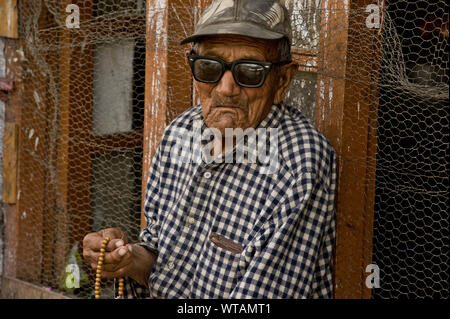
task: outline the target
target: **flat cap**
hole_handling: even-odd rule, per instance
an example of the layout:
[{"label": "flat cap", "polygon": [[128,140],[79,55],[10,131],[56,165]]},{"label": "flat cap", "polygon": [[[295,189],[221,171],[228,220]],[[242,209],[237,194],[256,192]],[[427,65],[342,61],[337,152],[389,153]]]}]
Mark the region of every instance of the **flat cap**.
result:
[{"label": "flat cap", "polygon": [[289,12],[283,4],[278,0],[213,0],[210,6],[204,12],[200,18],[195,28],[195,32],[190,36],[184,39],[181,44],[192,42],[203,36],[218,35],[238,35],[261,39],[265,39],[272,40],[285,38],[292,44],[292,32]]}]

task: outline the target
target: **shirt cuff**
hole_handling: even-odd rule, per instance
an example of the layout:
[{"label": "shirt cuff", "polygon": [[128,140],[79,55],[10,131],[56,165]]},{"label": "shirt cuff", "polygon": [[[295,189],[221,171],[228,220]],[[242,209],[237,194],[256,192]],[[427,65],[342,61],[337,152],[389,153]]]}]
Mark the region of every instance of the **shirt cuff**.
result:
[{"label": "shirt cuff", "polygon": [[156,248],[149,244],[148,243],[140,242],[141,243],[137,243],[135,244],[143,247],[150,252],[156,255],[158,255],[158,252]]}]

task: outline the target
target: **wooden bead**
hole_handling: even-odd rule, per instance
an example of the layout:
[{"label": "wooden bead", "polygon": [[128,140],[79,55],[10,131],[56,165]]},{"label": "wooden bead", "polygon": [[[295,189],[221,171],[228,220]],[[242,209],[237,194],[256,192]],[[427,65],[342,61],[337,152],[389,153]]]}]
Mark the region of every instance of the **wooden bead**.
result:
[{"label": "wooden bead", "polygon": [[119,298],[123,297],[124,281],[124,280],[125,279],[121,278],[120,277],[119,282],[118,296]]},{"label": "wooden bead", "polygon": [[[109,238],[105,238],[101,245],[100,253],[99,255],[96,272],[95,291],[95,299],[100,299],[101,275],[103,269],[103,265],[106,248],[107,245],[111,239],[108,237]],[[123,296],[124,283],[124,279],[119,277],[119,281],[118,296],[121,297]]]}]

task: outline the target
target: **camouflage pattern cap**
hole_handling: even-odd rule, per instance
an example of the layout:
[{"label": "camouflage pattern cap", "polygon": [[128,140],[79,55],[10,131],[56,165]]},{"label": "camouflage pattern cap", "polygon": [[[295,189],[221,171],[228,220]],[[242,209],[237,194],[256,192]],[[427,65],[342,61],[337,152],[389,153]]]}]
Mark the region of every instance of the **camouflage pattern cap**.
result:
[{"label": "camouflage pattern cap", "polygon": [[213,0],[210,6],[205,10],[196,26],[194,34],[188,37],[180,43],[183,44],[194,41],[200,37],[211,35],[239,35],[262,39],[279,39],[284,38],[288,39],[290,44],[292,43],[292,34],[289,14],[285,6],[278,0]]}]

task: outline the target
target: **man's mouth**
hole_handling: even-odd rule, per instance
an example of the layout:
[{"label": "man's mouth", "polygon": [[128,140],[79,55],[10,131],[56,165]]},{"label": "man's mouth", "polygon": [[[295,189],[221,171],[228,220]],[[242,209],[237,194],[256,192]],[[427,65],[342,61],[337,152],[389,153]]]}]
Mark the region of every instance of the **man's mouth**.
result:
[{"label": "man's mouth", "polygon": [[235,105],[218,105],[213,108],[223,108],[236,109],[240,109],[240,107]]}]

